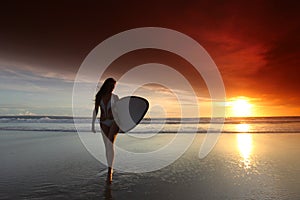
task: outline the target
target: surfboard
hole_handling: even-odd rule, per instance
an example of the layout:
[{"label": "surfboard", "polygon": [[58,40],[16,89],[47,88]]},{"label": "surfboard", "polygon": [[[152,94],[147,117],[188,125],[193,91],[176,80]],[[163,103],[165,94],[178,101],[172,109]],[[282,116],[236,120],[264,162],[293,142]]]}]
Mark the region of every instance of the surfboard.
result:
[{"label": "surfboard", "polygon": [[115,104],[115,109],[112,109],[115,120],[119,127],[122,133],[123,132],[127,132],[134,128],[137,124],[139,124],[145,115],[149,107],[149,104],[147,100],[141,97],[135,96],[127,96],[118,100]]}]

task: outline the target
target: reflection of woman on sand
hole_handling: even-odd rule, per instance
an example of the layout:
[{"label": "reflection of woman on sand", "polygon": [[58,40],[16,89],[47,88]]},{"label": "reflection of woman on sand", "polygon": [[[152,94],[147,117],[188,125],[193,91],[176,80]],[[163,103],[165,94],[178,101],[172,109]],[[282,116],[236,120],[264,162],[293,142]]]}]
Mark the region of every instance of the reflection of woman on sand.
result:
[{"label": "reflection of woman on sand", "polygon": [[95,102],[95,108],[93,113],[92,130],[95,134],[95,126],[94,126],[97,114],[98,114],[99,106],[101,110],[100,122],[100,126],[102,130],[102,135],[106,150],[106,156],[108,168],[107,181],[107,183],[111,183],[112,181],[113,166],[114,156],[114,142],[119,129],[113,117],[112,110],[114,107],[115,102],[119,99],[117,95],[113,94],[112,92],[115,86],[116,81],[112,78],[107,78],[109,79],[106,79],[102,86],[96,95]]}]

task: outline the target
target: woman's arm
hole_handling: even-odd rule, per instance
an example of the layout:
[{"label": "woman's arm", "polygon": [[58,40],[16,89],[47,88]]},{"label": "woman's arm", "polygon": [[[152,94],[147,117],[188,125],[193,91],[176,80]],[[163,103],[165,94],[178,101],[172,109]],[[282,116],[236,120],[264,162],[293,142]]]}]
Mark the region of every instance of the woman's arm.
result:
[{"label": "woman's arm", "polygon": [[99,105],[96,101],[95,103],[95,107],[93,111],[92,122],[92,132],[96,133],[95,127],[95,123],[96,119],[99,109]]}]

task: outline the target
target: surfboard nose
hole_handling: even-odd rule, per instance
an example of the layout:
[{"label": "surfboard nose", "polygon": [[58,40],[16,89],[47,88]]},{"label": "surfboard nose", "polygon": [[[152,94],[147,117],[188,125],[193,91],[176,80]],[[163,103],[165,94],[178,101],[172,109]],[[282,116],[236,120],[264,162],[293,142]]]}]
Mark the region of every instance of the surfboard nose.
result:
[{"label": "surfboard nose", "polygon": [[113,113],[115,120],[116,118],[116,123],[117,123],[122,132],[127,132],[134,128],[137,124],[139,124],[145,115],[149,107],[149,104],[147,100],[141,97],[135,96],[129,96],[121,98],[119,101],[117,101],[115,105],[115,109],[113,109]]}]

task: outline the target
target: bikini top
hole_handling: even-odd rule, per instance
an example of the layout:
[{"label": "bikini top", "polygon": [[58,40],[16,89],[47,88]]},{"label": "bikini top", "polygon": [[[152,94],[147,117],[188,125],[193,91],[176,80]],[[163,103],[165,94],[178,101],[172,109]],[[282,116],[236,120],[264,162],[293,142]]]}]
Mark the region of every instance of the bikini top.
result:
[{"label": "bikini top", "polygon": [[114,107],[114,105],[118,99],[119,99],[117,95],[113,94],[112,93],[111,97],[108,102],[106,108],[105,105],[102,99],[101,98],[100,105],[101,107],[104,111],[104,116],[107,117],[108,115],[109,108],[110,110],[113,105]]}]

